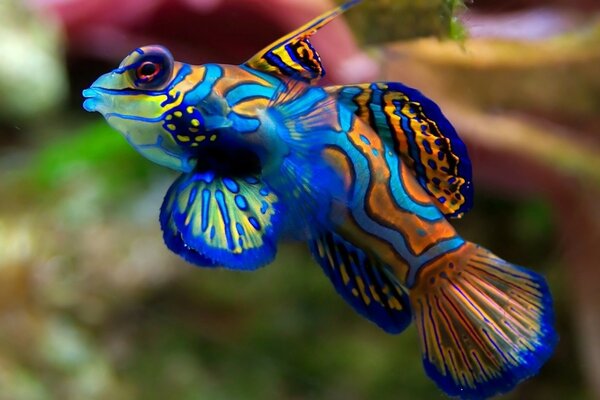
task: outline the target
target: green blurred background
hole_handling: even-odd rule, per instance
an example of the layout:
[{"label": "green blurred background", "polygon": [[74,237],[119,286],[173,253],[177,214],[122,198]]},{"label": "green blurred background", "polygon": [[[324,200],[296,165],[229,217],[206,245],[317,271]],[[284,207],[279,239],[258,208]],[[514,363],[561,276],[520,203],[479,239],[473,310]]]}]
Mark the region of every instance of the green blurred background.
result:
[{"label": "green blurred background", "polygon": [[[332,5],[321,1],[263,3],[255,0],[105,1],[4,0],[0,5],[0,207],[0,400],[71,399],[444,399],[422,369],[415,328],[391,337],[357,315],[340,299],[302,244],[283,245],[274,264],[254,273],[199,269],[186,264],[165,249],[157,219],[158,207],[175,174],[142,159],[99,117],[82,111],[80,92],[101,73],[115,67],[130,48],[153,42],[168,44],[180,60],[239,63],[269,42]],[[600,183],[600,6],[593,1],[508,1],[499,6],[490,0],[464,5],[448,0],[367,0],[347,16],[357,40],[377,63],[379,72],[368,72],[365,64],[341,62],[365,59],[341,20],[334,23],[315,39],[333,83],[343,82],[364,72],[364,78],[398,80],[419,88],[440,103],[468,144],[474,167],[476,195],[474,210],[454,224],[462,234],[514,262],[532,267],[547,277],[554,296],[560,344],[542,372],[502,399],[600,399],[600,212],[597,206]]]}]

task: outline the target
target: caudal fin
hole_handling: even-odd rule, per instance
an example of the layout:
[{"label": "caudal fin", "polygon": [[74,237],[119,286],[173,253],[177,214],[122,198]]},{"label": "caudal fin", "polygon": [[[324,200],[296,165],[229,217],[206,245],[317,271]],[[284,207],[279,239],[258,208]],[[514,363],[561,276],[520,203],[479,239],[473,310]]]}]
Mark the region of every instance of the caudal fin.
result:
[{"label": "caudal fin", "polygon": [[485,398],[511,390],[515,385],[536,373],[550,356],[557,341],[557,336],[553,326],[552,300],[545,280],[538,274],[502,260],[487,250],[471,243],[467,243],[456,251],[448,254],[423,268],[417,283],[410,293],[415,320],[420,335],[424,366],[428,375],[449,395],[467,399]]}]

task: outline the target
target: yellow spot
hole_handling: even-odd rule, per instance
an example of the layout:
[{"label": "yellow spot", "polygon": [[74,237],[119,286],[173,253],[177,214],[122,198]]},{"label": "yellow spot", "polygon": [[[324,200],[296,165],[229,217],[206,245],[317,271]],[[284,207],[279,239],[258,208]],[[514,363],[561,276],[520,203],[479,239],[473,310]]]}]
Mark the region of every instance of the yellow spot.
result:
[{"label": "yellow spot", "polygon": [[325,252],[321,241],[317,241],[317,248],[319,256],[322,257],[325,255]]},{"label": "yellow spot", "polygon": [[195,128],[191,128],[188,130],[192,133],[196,133],[199,132],[199,129]]},{"label": "yellow spot", "polygon": [[205,140],[206,138],[206,136],[200,135],[201,136],[196,136],[195,139],[196,142],[201,142]]},{"label": "yellow spot", "polygon": [[382,304],[381,299],[376,290],[374,285],[370,285],[369,288],[369,289],[374,300],[381,304]]},{"label": "yellow spot", "polygon": [[200,145],[197,143],[192,143],[191,146],[193,147],[197,147]]},{"label": "yellow spot", "polygon": [[210,137],[210,141],[215,141],[217,139],[217,135],[215,135],[217,134],[213,135]]},{"label": "yellow spot", "polygon": [[366,294],[365,289],[365,285],[362,279],[363,278],[357,277],[356,280],[358,286],[360,291],[361,297],[362,295],[363,300],[366,305],[369,305],[371,301],[370,297]]},{"label": "yellow spot", "polygon": [[357,297],[358,297],[359,294],[357,289],[355,288],[352,289],[352,294]]},{"label": "yellow spot", "polygon": [[191,124],[195,127],[199,127],[200,125],[200,123],[198,119],[193,119],[191,122]]},{"label": "yellow spot", "polygon": [[174,116],[178,118],[182,117],[182,115],[183,115],[181,111],[175,111],[174,114]]},{"label": "yellow spot", "polygon": [[335,268],[335,264],[336,266],[335,262],[334,262],[330,251],[328,251],[327,254],[328,259],[329,263],[332,267],[334,270]]},{"label": "yellow spot", "polygon": [[350,279],[347,273],[345,264],[344,263],[340,263],[340,270],[342,277],[344,285],[347,285],[350,280]]},{"label": "yellow spot", "polygon": [[166,116],[166,119],[167,121],[172,120],[173,116],[169,114],[169,115]]},{"label": "yellow spot", "polygon": [[190,140],[191,139],[187,136],[179,135],[177,135],[177,139],[182,142],[189,142]]},{"label": "yellow spot", "polygon": [[177,127],[173,124],[168,124],[167,127],[169,130],[175,130],[176,128]]},{"label": "yellow spot", "polygon": [[194,110],[195,109],[191,106],[188,106],[186,109],[187,113],[192,114]]},{"label": "yellow spot", "polygon": [[402,310],[402,306],[398,299],[394,297],[388,299],[388,304],[390,307],[391,308],[397,310]]}]

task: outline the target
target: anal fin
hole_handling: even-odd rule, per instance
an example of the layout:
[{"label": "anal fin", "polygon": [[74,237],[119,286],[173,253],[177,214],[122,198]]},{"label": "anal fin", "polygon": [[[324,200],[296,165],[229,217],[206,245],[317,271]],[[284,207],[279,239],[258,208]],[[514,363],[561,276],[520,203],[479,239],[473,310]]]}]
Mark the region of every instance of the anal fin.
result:
[{"label": "anal fin", "polygon": [[362,249],[352,245],[334,232],[325,232],[315,237],[310,244],[311,250],[313,255],[333,284],[336,290],[357,312],[377,325],[388,333],[400,333],[410,324],[412,317],[408,295],[404,288],[396,281],[388,267],[372,257],[368,256]]}]

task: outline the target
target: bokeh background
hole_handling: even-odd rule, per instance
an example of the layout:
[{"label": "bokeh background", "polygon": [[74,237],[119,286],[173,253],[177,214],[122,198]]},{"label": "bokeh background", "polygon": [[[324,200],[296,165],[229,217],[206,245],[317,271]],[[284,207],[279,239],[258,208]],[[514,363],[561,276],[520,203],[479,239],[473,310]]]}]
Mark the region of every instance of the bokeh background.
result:
[{"label": "bokeh background", "polygon": [[[415,328],[391,337],[359,317],[338,297],[302,245],[283,245],[274,264],[252,274],[198,269],[184,263],[163,246],[157,217],[162,197],[175,175],[141,158],[97,116],[83,112],[80,91],[140,44],[161,43],[170,47],[177,58],[183,61],[240,63],[274,39],[333,6],[325,0],[1,0],[0,5],[0,313],[0,400],[74,399],[345,399],[444,399],[422,370]],[[396,80],[418,88],[437,101],[465,139],[473,161],[476,196],[474,210],[455,224],[461,233],[507,259],[532,268],[547,276],[554,296],[560,340],[554,356],[539,373],[502,399],[600,399],[600,76],[600,3],[596,0],[482,0],[464,5],[454,0],[369,0],[320,32],[314,41],[328,70],[327,83],[347,83],[379,79]]]}]

